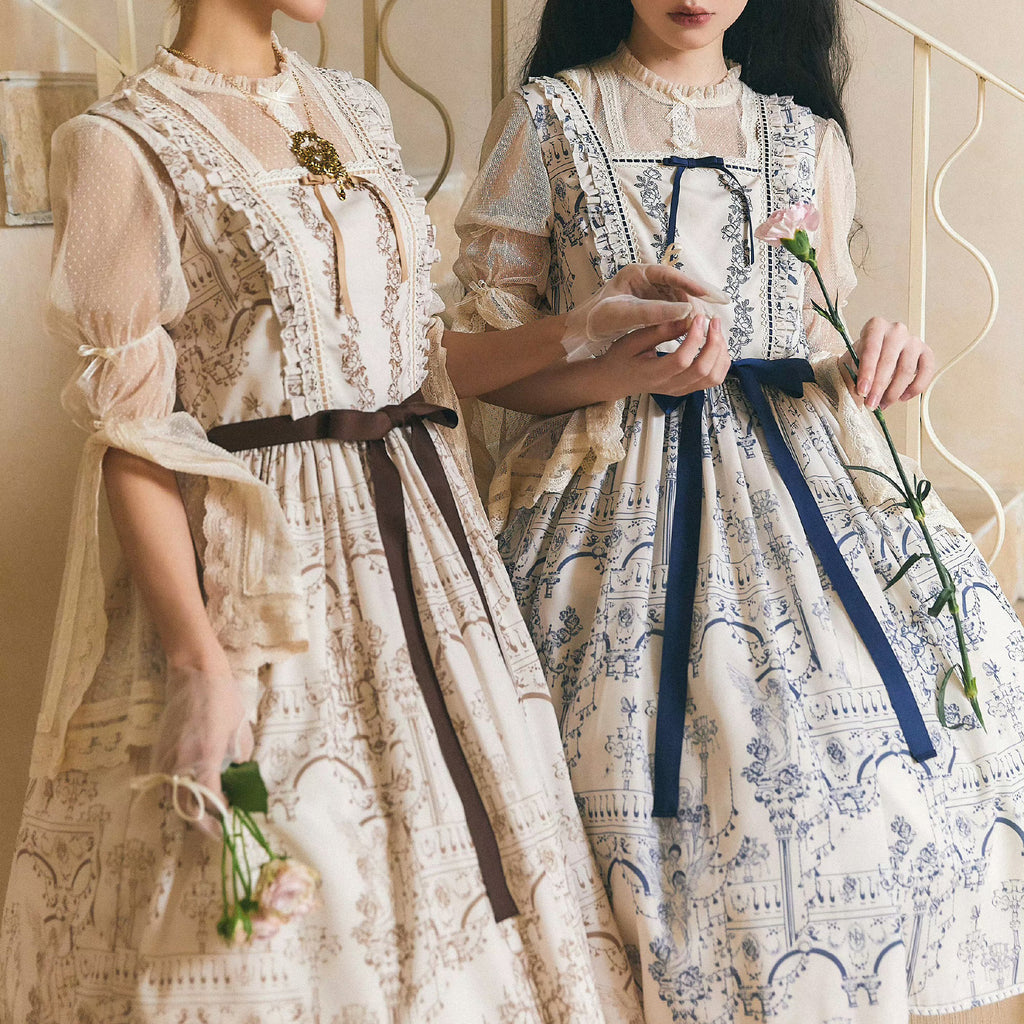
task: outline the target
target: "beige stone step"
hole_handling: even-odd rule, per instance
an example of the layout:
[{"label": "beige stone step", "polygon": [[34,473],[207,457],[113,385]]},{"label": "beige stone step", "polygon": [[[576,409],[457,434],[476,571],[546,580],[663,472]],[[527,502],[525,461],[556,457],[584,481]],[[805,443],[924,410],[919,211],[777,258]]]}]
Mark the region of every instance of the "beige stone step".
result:
[{"label": "beige stone step", "polygon": [[1024,996],[1020,996],[989,1006],[966,1012],[951,1015],[920,1017],[911,1017],[911,1024],[1024,1024]]}]

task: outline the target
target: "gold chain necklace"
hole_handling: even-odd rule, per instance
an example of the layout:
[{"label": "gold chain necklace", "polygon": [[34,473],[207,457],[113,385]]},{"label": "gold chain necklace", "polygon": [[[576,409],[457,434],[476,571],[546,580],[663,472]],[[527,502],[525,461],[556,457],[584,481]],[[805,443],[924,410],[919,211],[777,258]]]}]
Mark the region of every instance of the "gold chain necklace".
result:
[{"label": "gold chain necklace", "polygon": [[290,150],[298,162],[313,175],[325,178],[332,182],[340,199],[346,199],[346,189],[357,187],[342,161],[334,145],[315,131],[311,109],[299,78],[288,64],[284,54],[274,42],[273,49],[279,67],[287,70],[299,93],[309,128],[294,132],[266,106],[258,101],[232,78],[185,52],[168,47],[168,52],[188,63],[207,71],[223,79],[245,97],[249,99],[286,132],[291,139]]}]

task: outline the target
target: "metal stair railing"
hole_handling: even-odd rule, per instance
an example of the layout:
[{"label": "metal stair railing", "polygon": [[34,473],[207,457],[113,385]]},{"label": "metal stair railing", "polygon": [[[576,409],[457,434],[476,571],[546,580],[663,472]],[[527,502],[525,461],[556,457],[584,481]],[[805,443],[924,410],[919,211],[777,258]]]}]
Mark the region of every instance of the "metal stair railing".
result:
[{"label": "metal stair railing", "polygon": [[[930,401],[936,387],[949,372],[979,346],[990,332],[999,311],[999,285],[991,263],[978,248],[952,227],[942,208],[942,190],[948,171],[976,139],[984,123],[987,85],[992,85],[1024,104],[1024,93],[943,42],[873,0],[854,0],[858,5],[879,16],[913,37],[914,51],[911,169],[910,280],[908,327],[917,335],[925,337],[927,273],[927,228],[929,207],[943,231],[974,258],[984,271],[990,290],[990,308],[985,322],[977,336],[940,367],[927,391],[920,398],[907,403],[907,452],[920,463],[922,452],[922,434],[926,436],[940,456],[980,488],[993,506],[996,528],[995,542],[986,557],[992,563],[1002,548],[1006,531],[1006,516],[1002,502],[994,489],[979,473],[953,454],[939,439],[932,423]],[[930,155],[931,75],[933,51],[940,53],[973,73],[977,80],[977,109],[975,123],[971,131],[942,165],[929,189],[928,172]]]}]

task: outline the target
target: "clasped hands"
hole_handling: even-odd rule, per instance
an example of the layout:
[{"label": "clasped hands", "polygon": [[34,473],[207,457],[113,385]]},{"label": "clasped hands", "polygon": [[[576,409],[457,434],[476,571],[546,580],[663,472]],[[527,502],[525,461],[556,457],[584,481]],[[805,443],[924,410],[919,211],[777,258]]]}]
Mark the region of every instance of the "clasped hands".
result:
[{"label": "clasped hands", "polygon": [[[584,335],[589,342],[587,355],[595,355],[612,391],[620,395],[651,393],[680,397],[722,384],[732,364],[720,316],[715,315],[715,307],[728,304],[728,297],[710,286],[667,266],[635,265],[625,268],[569,315],[566,334]],[[935,359],[932,349],[900,323],[874,316],[866,323],[854,347],[859,360],[856,393],[870,410],[885,409],[895,401],[904,401],[923,393],[935,375]],[[657,352],[659,345],[678,338],[679,346],[669,354]],[[847,355],[843,361],[852,371],[853,362]]]}]

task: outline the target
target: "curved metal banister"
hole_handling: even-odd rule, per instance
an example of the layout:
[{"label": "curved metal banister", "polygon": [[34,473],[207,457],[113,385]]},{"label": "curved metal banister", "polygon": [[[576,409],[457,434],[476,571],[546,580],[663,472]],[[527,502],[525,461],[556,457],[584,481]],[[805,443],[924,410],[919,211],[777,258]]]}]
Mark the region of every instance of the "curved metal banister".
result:
[{"label": "curved metal banister", "polygon": [[981,488],[995,508],[997,532],[992,559],[1000,551],[1005,537],[1005,512],[1000,499],[989,483],[978,473],[951,453],[938,439],[931,422],[930,403],[934,388],[947,373],[980,345],[991,329],[997,317],[999,306],[999,292],[998,281],[990,262],[981,252],[950,225],[941,207],[941,190],[948,170],[978,136],[984,122],[986,79],[978,77],[978,101],[975,125],[969,134],[945,162],[936,176],[932,192],[932,208],[939,223],[948,235],[979,262],[987,278],[991,295],[989,315],[979,334],[937,372],[931,385],[922,397],[921,414],[924,428],[933,445],[942,457]]},{"label": "curved metal banister", "polygon": [[1018,100],[1024,102],[1024,91],[1008,83],[1000,77],[990,72],[974,61],[908,21],[873,0],[854,0],[857,4],[869,10],[925,43],[931,48],[941,53],[970,70],[978,77],[996,86]]},{"label": "curved metal banister", "polygon": [[445,136],[445,153],[441,168],[425,197],[428,202],[437,193],[450,171],[454,155],[454,127],[449,112],[443,103],[431,92],[414,81],[398,64],[391,51],[388,30],[391,15],[398,0],[387,0],[381,13],[377,32],[380,51],[393,74],[407,87],[428,101],[436,110],[440,116]]},{"label": "curved metal banister", "polygon": [[1006,516],[1002,501],[992,487],[980,474],[958,458],[939,440],[931,420],[930,403],[936,386],[947,373],[980,345],[992,328],[999,310],[998,281],[991,264],[978,248],[952,227],[941,206],[942,188],[948,171],[979,135],[984,121],[986,84],[990,83],[1020,102],[1024,102],[1024,92],[983,68],[977,63],[873,0],[854,1],[914,37],[914,95],[911,191],[911,229],[910,324],[915,333],[924,334],[927,273],[928,166],[930,136],[931,52],[937,51],[975,74],[978,85],[977,115],[972,130],[942,165],[930,190],[930,208],[943,231],[978,262],[986,276],[991,296],[989,314],[979,334],[940,368],[924,395],[909,405],[907,427],[908,442],[912,454],[921,460],[921,428],[941,458],[964,475],[983,492],[993,508],[996,525],[995,543],[986,558],[992,563],[1002,549],[1006,530]]}]

